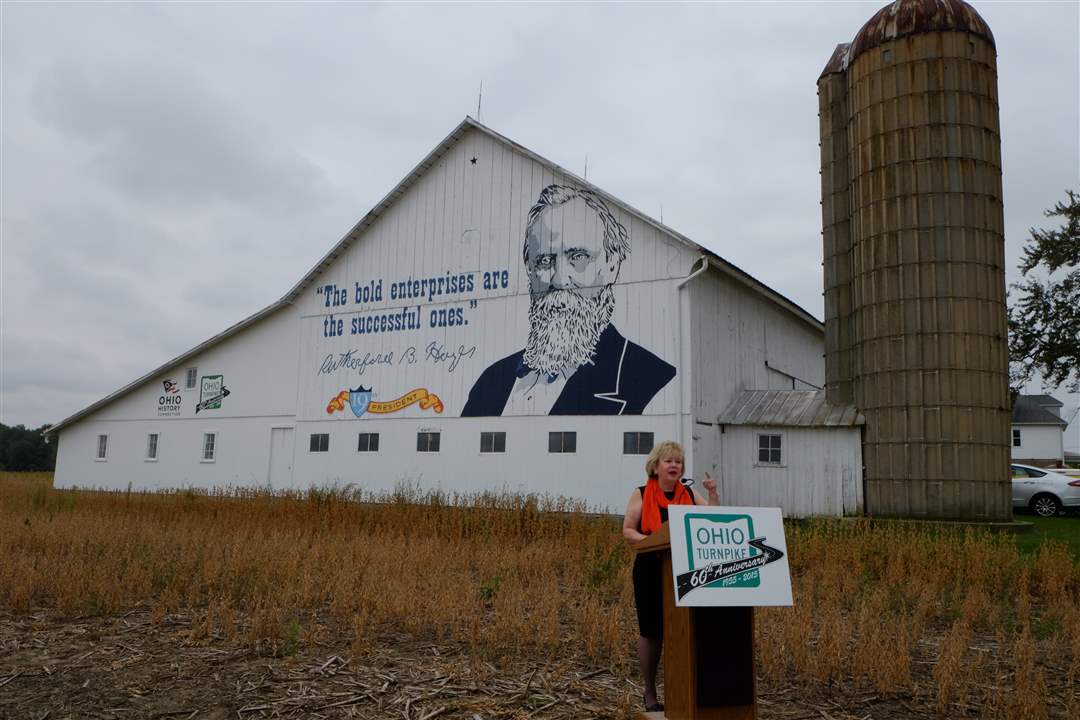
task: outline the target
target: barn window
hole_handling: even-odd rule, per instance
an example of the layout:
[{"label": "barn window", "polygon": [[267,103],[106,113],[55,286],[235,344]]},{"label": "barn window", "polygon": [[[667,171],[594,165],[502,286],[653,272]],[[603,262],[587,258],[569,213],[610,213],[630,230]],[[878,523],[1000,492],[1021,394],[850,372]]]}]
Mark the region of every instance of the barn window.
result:
[{"label": "barn window", "polygon": [[209,432],[204,434],[202,454],[202,462],[211,462],[215,461],[216,455],[216,432]]},{"label": "barn window", "polygon": [[100,461],[105,461],[107,457],[108,439],[108,435],[104,434],[98,435],[98,439],[96,459]]},{"label": "barn window", "polygon": [[1021,447],[1021,430],[1018,428],[1012,428],[1012,447]]},{"label": "barn window", "polygon": [[758,464],[780,465],[782,461],[781,446],[781,442],[782,436],[778,434],[758,434]]},{"label": "barn window", "polygon": [[421,431],[417,433],[417,452],[439,452],[440,448],[440,432],[429,432]]},{"label": "barn window", "polygon": [[327,452],[329,445],[329,433],[310,433],[309,452]]},{"label": "barn window", "polygon": [[576,453],[576,432],[555,431],[557,432],[549,432],[549,453]]},{"label": "barn window", "polygon": [[481,432],[480,449],[480,453],[505,453],[506,443],[506,432]]},{"label": "barn window", "polygon": [[191,389],[196,387],[197,376],[198,370],[196,366],[193,366],[186,369],[186,388]]},{"label": "barn window", "polygon": [[378,452],[379,448],[379,433],[359,433],[358,438],[358,452]]},{"label": "barn window", "polygon": [[624,432],[623,454],[627,454],[648,455],[652,450],[654,443],[654,432]]},{"label": "barn window", "polygon": [[158,445],[159,433],[149,433],[147,437],[147,441],[146,460],[151,461],[156,461],[158,454]]}]

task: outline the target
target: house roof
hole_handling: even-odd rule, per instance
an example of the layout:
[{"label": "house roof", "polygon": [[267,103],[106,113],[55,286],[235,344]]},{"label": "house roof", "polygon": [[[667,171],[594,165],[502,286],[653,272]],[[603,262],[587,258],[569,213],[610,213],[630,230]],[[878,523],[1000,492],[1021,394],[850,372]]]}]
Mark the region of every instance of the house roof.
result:
[{"label": "house roof", "polygon": [[[1041,403],[1036,400],[1040,398],[1054,399],[1044,395],[1038,396],[1019,395],[1014,403],[1011,424],[1038,425],[1057,425],[1063,428],[1069,425],[1064,419],[1042,406],[1049,403]],[[1054,401],[1058,407],[1062,404]]]},{"label": "house roof", "polygon": [[825,389],[812,390],[744,390],[718,415],[717,422],[722,424],[768,426],[827,427],[849,427],[865,424],[865,417],[852,405],[834,405],[827,402]]},{"label": "house roof", "polygon": [[694,250],[709,260],[708,266],[728,276],[787,310],[819,332],[824,333],[824,324],[803,308],[742,270],[681,234],[593,185],[584,179],[529,150],[466,115],[464,120],[446,137],[334,245],[332,249],[279,300],[159,366],[148,373],[52,426],[46,434],[52,434],[101,408],[265,318],[283,307],[290,305],[364,233],[370,226],[472,128],[553,171],[567,177],[580,187],[592,190],[604,199]]},{"label": "house roof", "polygon": [[1018,397],[1026,398],[1041,406],[1046,406],[1063,407],[1063,403],[1055,398],[1051,396],[1043,394],[1039,394],[1037,395],[1021,395]]}]

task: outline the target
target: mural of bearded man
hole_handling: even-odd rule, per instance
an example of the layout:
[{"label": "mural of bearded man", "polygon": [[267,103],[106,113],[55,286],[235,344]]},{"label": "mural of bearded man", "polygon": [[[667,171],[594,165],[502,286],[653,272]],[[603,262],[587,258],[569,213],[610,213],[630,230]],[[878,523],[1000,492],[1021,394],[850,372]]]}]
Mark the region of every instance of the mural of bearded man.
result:
[{"label": "mural of bearded man", "polygon": [[535,415],[544,414],[641,414],[655,395],[675,376],[677,369],[649,351],[623,337],[610,322],[616,305],[613,289],[623,262],[631,253],[630,235],[595,192],[559,185],[546,186],[527,216],[523,254],[530,290],[529,337],[525,348],[489,366],[473,385],[461,416]]}]

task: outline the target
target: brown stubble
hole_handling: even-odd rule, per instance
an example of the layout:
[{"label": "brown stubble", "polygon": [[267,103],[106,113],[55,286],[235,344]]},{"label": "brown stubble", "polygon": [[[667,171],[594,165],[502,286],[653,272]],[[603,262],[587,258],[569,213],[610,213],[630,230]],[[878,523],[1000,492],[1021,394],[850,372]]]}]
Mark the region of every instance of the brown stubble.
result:
[{"label": "brown stubble", "polygon": [[[468,646],[479,673],[507,656],[577,657],[634,678],[632,650],[636,634],[630,573],[631,554],[621,539],[618,523],[565,500],[494,494],[453,495],[420,492],[412,486],[382,496],[345,487],[286,493],[244,489],[155,493],[52,490],[49,477],[8,475],[0,479],[0,605],[17,614],[46,608],[73,618],[147,609],[159,623],[180,615],[191,618],[186,641],[199,645],[228,640],[285,657],[332,625],[357,657],[368,652],[388,633],[404,633]],[[968,714],[997,717],[1077,716],[1080,667],[1080,568],[1064,546],[1047,543],[1032,557],[1021,556],[1010,538],[975,531],[857,520],[791,522],[787,528],[795,607],[758,610],[758,650],[761,693],[795,683],[922,705],[945,716]]]}]

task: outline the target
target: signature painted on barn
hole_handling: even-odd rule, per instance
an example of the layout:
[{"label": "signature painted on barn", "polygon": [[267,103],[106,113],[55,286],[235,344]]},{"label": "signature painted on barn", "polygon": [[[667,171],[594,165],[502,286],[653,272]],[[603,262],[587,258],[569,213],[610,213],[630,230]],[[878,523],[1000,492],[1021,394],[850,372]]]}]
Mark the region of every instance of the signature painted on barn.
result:
[{"label": "signature painted on barn", "polygon": [[373,367],[417,364],[420,360],[443,369],[448,373],[452,373],[465,361],[474,357],[478,346],[459,344],[456,349],[447,346],[443,343],[434,340],[427,344],[424,355],[419,354],[415,346],[408,347],[399,353],[393,351],[363,352],[355,348],[337,353],[328,353],[322,360],[317,375],[326,375],[344,371],[354,372],[358,375],[363,375]]}]

